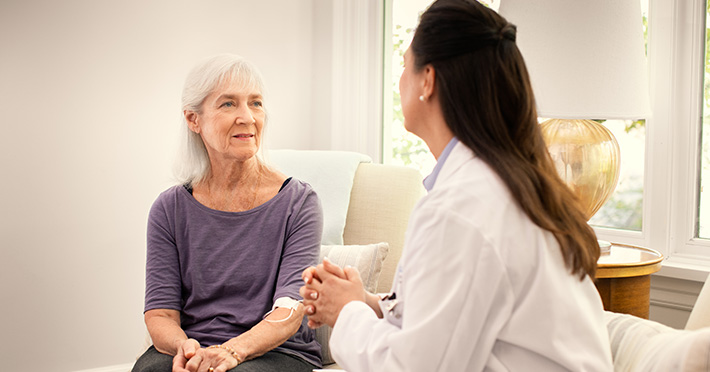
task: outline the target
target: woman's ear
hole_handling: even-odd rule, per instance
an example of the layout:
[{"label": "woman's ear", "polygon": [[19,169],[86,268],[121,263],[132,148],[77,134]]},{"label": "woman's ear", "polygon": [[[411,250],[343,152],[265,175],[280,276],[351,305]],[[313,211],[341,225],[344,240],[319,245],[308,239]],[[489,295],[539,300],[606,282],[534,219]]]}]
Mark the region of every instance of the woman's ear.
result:
[{"label": "woman's ear", "polygon": [[192,131],[199,134],[200,132],[200,128],[197,122],[198,116],[196,112],[188,110],[184,110],[184,116],[188,125],[188,128]]},{"label": "woman's ear", "polygon": [[435,77],[436,73],[435,70],[431,64],[427,64],[429,65],[424,66],[423,71],[424,76],[422,84],[423,84],[423,98],[427,99],[431,98],[435,91],[435,81],[436,83]]}]

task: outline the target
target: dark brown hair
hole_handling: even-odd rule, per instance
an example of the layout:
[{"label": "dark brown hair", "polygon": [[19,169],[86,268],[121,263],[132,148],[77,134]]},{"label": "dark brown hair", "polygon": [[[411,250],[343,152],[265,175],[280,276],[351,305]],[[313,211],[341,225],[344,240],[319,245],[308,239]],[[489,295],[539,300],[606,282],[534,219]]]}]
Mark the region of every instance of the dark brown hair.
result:
[{"label": "dark brown hair", "polygon": [[516,27],[492,10],[473,0],[437,0],[422,15],[410,48],[417,70],[431,64],[435,72],[435,88],[440,100],[446,123],[455,136],[493,169],[508,187],[514,198],[529,218],[537,225],[553,233],[560,246],[567,268],[582,279],[588,274],[593,279],[600,251],[596,237],[574,195],[557,174],[539,128],[533,92],[523,58],[515,43]]}]

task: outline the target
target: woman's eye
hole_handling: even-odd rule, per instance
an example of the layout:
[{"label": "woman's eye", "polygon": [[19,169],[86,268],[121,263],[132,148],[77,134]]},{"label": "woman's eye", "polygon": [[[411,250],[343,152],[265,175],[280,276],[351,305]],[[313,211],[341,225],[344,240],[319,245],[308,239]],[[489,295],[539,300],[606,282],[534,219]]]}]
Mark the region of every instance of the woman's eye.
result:
[{"label": "woman's eye", "polygon": [[234,105],[234,103],[230,101],[226,101],[228,102],[224,102],[220,107],[233,107]]},{"label": "woman's eye", "polygon": [[254,101],[253,104],[254,106],[259,107],[263,107],[263,102],[261,101]]}]

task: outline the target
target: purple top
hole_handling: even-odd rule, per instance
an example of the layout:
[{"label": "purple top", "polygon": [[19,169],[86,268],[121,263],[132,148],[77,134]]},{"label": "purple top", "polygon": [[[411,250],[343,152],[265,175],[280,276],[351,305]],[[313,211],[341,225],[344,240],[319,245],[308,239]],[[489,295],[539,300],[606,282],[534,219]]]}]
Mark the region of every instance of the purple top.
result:
[{"label": "purple top", "polygon": [[[219,344],[247,331],[261,321],[264,314],[271,310],[274,301],[280,297],[300,298],[299,289],[302,284],[301,274],[304,269],[317,263],[323,226],[321,205],[315,191],[306,183],[293,179],[273,198],[260,206],[244,212],[227,212],[211,209],[198,202],[183,186],[175,186],[161,193],[152,207],[148,218],[145,311],[156,309],[180,310],[182,328],[188,337],[196,339],[203,346]],[[315,339],[315,332],[308,328],[305,317],[297,333],[275,350],[297,356],[317,366],[321,365],[320,346]]]}]

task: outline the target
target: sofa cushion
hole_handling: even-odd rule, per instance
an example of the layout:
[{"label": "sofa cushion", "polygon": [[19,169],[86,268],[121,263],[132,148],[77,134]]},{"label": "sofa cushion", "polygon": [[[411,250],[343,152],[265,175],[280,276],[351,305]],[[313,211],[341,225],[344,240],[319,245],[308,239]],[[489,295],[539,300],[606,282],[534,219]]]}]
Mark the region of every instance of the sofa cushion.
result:
[{"label": "sofa cushion", "polygon": [[[377,286],[383,263],[387,255],[389,248],[387,243],[381,242],[381,243],[362,245],[324,245],[321,247],[320,260],[326,257],[332,262],[342,267],[349,265],[357,269],[361,277],[365,289],[370,292],[375,292]],[[334,363],[328,344],[332,330],[330,326],[322,326],[316,330],[316,338],[322,347],[322,356],[324,365]]]},{"label": "sofa cushion", "polygon": [[615,371],[642,371],[647,372],[676,371],[683,372],[706,371],[710,370],[710,327],[692,331],[674,329],[659,323],[625,314],[606,312],[605,317],[610,340]]}]

